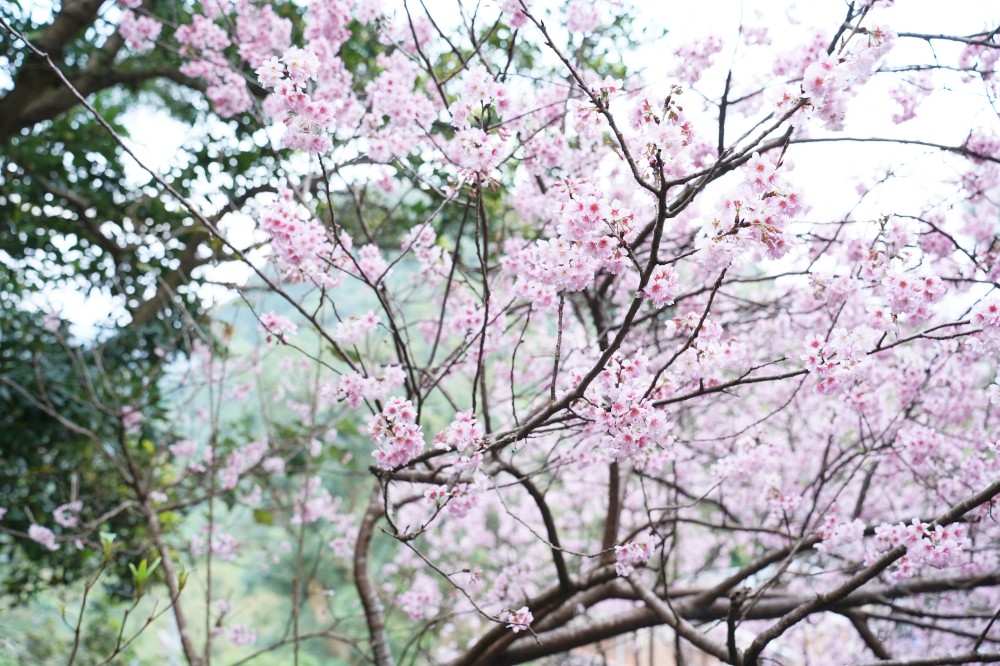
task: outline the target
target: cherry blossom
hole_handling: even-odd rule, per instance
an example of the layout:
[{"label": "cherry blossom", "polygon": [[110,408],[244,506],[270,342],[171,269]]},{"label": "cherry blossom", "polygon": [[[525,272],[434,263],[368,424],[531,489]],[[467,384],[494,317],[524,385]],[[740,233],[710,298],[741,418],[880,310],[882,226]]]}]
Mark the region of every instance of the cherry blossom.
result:
[{"label": "cherry blossom", "polygon": [[392,469],[406,464],[416,456],[424,447],[423,431],[416,421],[417,412],[409,400],[394,397],[388,400],[383,410],[369,421],[368,431],[377,448],[373,453],[379,468]]},{"label": "cherry blossom", "polygon": [[619,576],[627,576],[634,572],[636,566],[644,564],[652,555],[652,549],[647,541],[633,541],[623,545],[615,546],[615,552],[616,562],[615,566],[616,572]]},{"label": "cherry blossom", "polygon": [[33,524],[28,529],[28,537],[33,541],[51,551],[56,551],[59,547],[57,543],[55,532],[41,525]]},{"label": "cherry blossom", "polygon": [[529,630],[531,624],[533,620],[533,615],[526,605],[515,611],[509,611],[507,619],[509,620],[508,628],[512,630],[515,634],[521,631]]}]

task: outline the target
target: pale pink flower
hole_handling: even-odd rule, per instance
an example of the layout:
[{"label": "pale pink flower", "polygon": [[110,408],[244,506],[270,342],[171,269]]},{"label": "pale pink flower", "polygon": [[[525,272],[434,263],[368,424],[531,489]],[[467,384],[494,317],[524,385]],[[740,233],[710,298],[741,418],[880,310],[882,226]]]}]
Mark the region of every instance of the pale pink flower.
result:
[{"label": "pale pink flower", "polygon": [[58,506],[53,512],[53,517],[56,523],[67,528],[73,528],[77,527],[79,523],[78,514],[83,506],[82,501],[78,500]]},{"label": "pale pink flower", "polygon": [[634,541],[619,546],[615,546],[616,564],[615,563],[616,573],[620,576],[628,576],[633,572],[635,567],[643,564],[648,560],[652,553],[651,547],[647,541]]},{"label": "pale pink flower", "polygon": [[268,343],[274,338],[283,343],[287,343],[287,339],[296,333],[298,326],[287,317],[277,314],[272,311],[260,315],[260,329],[266,333]]},{"label": "pale pink flower", "polygon": [[33,523],[28,529],[28,537],[32,540],[51,551],[59,550],[56,540],[56,535],[48,528]]},{"label": "pale pink flower", "polygon": [[517,633],[521,631],[528,630],[533,620],[533,616],[527,606],[523,606],[515,611],[508,611],[506,620],[510,620],[506,627],[511,629],[513,633]]},{"label": "pale pink flower", "polygon": [[228,636],[230,640],[234,645],[243,646],[253,645],[256,641],[256,631],[243,624],[240,624],[229,627],[228,632]]}]

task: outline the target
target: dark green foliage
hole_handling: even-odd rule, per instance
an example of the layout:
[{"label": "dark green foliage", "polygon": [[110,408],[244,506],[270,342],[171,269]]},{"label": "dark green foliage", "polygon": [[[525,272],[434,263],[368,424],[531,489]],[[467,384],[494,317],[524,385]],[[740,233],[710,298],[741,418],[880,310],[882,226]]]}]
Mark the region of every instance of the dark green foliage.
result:
[{"label": "dark green foliage", "polygon": [[[67,531],[54,523],[51,512],[59,505],[71,502],[74,485],[85,506],[81,517],[84,550],[65,540],[54,553],[27,539],[0,534],[0,565],[3,569],[2,590],[21,601],[40,589],[39,585],[56,585],[76,580],[93,569],[98,529],[118,533],[129,547],[118,552],[118,569],[124,569],[130,557],[144,549],[143,525],[137,513],[121,506],[124,501],[138,495],[122,472],[125,446],[138,467],[146,467],[159,438],[155,427],[163,399],[154,377],[161,360],[151,351],[154,346],[169,344],[154,329],[120,334],[103,343],[75,344],[67,340],[65,324],[57,334],[43,329],[41,316],[20,306],[12,299],[6,299],[0,308],[3,323],[0,354],[0,504],[8,509],[2,527],[23,535],[34,521],[60,534]],[[125,434],[120,416],[123,407],[130,404],[141,408],[145,421],[138,432]],[[115,512],[102,522],[96,518]]]}]

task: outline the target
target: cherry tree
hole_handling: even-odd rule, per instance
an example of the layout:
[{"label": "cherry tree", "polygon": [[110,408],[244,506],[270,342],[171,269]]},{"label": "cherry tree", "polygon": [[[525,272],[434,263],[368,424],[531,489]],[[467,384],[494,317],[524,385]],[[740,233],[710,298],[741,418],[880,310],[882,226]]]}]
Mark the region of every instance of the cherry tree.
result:
[{"label": "cherry tree", "polygon": [[[975,5],[945,21],[909,3],[868,2],[740,11],[661,36],[641,35],[630,20],[645,4],[505,0],[497,4],[311,2],[300,36],[268,5],[206,1],[187,23],[162,26],[135,1],[121,3],[118,29],[131,49],[175,48],[221,118],[255,114],[271,127],[259,144],[293,150],[274,195],[260,194],[242,208],[258,236],[244,244],[152,170],[168,198],[254,272],[244,297],[254,308],[264,346],[283,357],[278,387],[246,384],[269,355],[226,353],[219,340],[199,346],[189,370],[212,406],[189,410],[211,434],[184,439],[166,429],[162,448],[137,465],[131,435],[144,417],[141,395],[115,411],[118,441],[110,444],[132,491],[126,509],[145,517],[159,566],[132,573],[140,596],[161,576],[187,663],[209,663],[219,640],[246,646],[246,659],[312,640],[340,641],[347,661],[379,663],[515,664],[561,655],[656,626],[681,663],[696,654],[729,664],[827,663],[960,664],[1000,660],[999,525],[992,506],[1000,490],[999,296],[1000,150],[996,104],[1000,24],[994,7]],[[272,642],[256,640],[267,628],[229,620],[229,591],[213,586],[212,561],[256,557],[240,550],[240,526],[263,511],[293,537],[290,629]],[[316,576],[304,562],[319,542],[319,559],[350,573],[349,604],[316,633],[303,630],[300,610]],[[85,503],[66,505],[17,536],[49,548],[101,548]],[[294,415],[255,439],[224,438],[218,406],[253,395]],[[205,530],[196,538],[161,529],[160,515],[183,506],[208,507]],[[284,298],[281,309],[258,308],[253,288]],[[45,53],[3,22],[42,63]],[[197,578],[204,602],[186,598]]]}]

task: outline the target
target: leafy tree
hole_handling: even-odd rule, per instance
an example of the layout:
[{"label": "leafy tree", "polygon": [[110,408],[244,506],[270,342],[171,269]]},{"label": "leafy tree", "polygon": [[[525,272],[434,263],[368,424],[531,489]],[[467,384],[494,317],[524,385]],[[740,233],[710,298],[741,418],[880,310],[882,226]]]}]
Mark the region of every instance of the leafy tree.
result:
[{"label": "leafy tree", "polygon": [[[186,124],[191,135],[164,177],[185,193],[211,182],[217,219],[269,186],[276,155],[239,150],[259,128],[250,115],[223,121],[204,103],[203,86],[179,73],[180,59],[164,48],[140,53],[128,47],[116,24],[122,10],[113,3],[73,0],[54,7],[50,15],[29,4],[3,2],[0,15],[34,40],[56,67],[23,48],[8,30],[0,31],[0,57],[10,77],[0,81],[0,267],[2,274],[2,361],[5,380],[0,403],[6,434],[2,455],[8,526],[18,532],[28,528],[32,510],[43,516],[70,499],[69,472],[81,472],[80,485],[98,517],[126,498],[105,451],[94,447],[30,398],[10,388],[10,382],[21,387],[59,387],[53,400],[69,419],[96,432],[107,426],[108,411],[129,400],[164,360],[151,352],[159,346],[174,355],[185,351],[189,325],[202,319],[204,310],[197,286],[205,278],[204,269],[228,258],[223,245],[193,223],[190,213],[160,198],[158,191],[130,174],[130,159],[97,118],[79,103],[87,97],[106,123],[124,137],[128,114],[140,108]],[[100,334],[75,336],[63,325],[58,336],[44,330],[42,320],[59,289],[106,295],[116,306]],[[2,545],[13,574],[3,580],[6,590],[20,596],[35,588],[29,574],[40,558],[57,566],[53,583],[69,581],[86,572],[84,553],[63,548],[58,558],[37,546],[18,553],[18,542],[8,540]],[[152,16],[188,20],[190,8],[175,3],[149,2],[140,9]],[[97,404],[86,383],[98,377],[120,391],[109,403]],[[138,523],[130,512],[120,512],[104,527],[132,536]],[[159,410],[157,387],[147,385],[149,406]],[[225,165],[226,181],[218,177],[220,163]],[[141,542],[141,529],[130,541]]]}]

